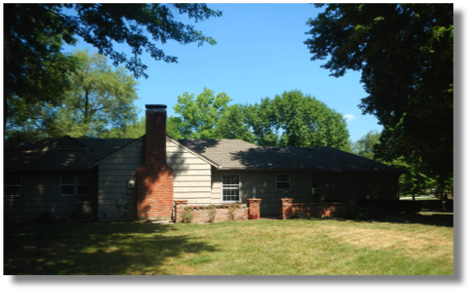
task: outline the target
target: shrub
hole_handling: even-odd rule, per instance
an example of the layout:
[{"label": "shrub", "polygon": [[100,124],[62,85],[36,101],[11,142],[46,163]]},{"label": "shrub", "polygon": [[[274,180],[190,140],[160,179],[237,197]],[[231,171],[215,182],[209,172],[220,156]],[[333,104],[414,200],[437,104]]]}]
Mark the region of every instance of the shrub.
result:
[{"label": "shrub", "polygon": [[235,220],[236,216],[236,212],[239,206],[239,204],[237,203],[235,203],[231,205],[228,210],[229,214],[229,217],[231,220]]},{"label": "shrub", "polygon": [[216,214],[217,210],[215,205],[209,205],[204,208],[209,219],[209,223],[213,223],[216,216]]},{"label": "shrub", "polygon": [[182,221],[184,223],[191,223],[192,219],[193,219],[193,215],[192,210],[190,207],[184,207],[184,211],[181,215]]}]

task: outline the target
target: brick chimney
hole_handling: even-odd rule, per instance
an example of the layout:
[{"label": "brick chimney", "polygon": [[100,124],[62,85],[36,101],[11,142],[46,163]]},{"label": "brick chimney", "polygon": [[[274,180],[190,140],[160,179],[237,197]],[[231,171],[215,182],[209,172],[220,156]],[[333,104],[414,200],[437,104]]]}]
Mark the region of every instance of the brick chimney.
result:
[{"label": "brick chimney", "polygon": [[166,165],[166,105],[152,104],[154,105],[145,105],[146,109],[146,124],[145,147],[145,164],[138,168],[137,173],[138,186],[137,199],[137,218],[140,220],[148,219],[153,220],[170,220],[172,216],[173,202],[173,169]]},{"label": "brick chimney", "polygon": [[160,105],[145,105],[146,109],[146,132],[145,155],[145,164],[149,165],[162,164],[166,165],[166,105]]}]

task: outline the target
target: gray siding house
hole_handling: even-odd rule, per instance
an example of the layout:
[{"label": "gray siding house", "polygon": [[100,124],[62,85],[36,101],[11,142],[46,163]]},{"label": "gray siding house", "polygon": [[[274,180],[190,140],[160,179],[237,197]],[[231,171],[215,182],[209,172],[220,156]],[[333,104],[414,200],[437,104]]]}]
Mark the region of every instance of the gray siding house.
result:
[{"label": "gray siding house", "polygon": [[[147,105],[147,134],[139,139],[102,139],[65,137],[58,139],[49,139],[4,152],[4,217],[6,221],[41,219],[92,219],[100,221],[110,221],[144,219],[172,219],[173,200],[187,200],[189,205],[243,203],[254,195],[261,200],[261,215],[279,215],[279,198],[289,197],[294,199],[293,203],[307,203],[323,201],[341,201],[352,199],[396,200],[398,196],[398,178],[403,171],[380,163],[332,148],[261,147],[239,140],[232,139],[208,140],[177,140],[166,136],[166,105]],[[165,170],[170,174],[163,174]]]}]

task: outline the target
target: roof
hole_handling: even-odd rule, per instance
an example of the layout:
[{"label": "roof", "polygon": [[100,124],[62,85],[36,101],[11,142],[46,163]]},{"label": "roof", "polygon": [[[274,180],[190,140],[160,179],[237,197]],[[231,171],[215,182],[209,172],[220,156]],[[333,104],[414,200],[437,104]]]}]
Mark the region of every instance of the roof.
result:
[{"label": "roof", "polygon": [[13,150],[5,150],[4,155],[4,169],[9,171],[40,170],[79,170],[92,168],[92,164],[112,153],[117,151],[122,148],[137,140],[138,139],[108,139],[86,138],[73,138],[66,136],[59,139],[46,139],[35,143],[22,146]]},{"label": "roof", "polygon": [[402,173],[403,170],[376,162],[372,160],[349,153],[331,147],[317,148],[295,147],[260,147],[241,140],[232,139],[210,140],[195,140],[187,139],[185,140],[178,140],[181,144],[198,153],[204,157],[217,164],[219,169],[245,169],[264,170],[271,169],[294,170],[301,169],[325,172],[385,172]]},{"label": "roof", "polygon": [[[218,169],[231,170],[245,169],[254,170],[309,170],[323,172],[382,172],[403,173],[403,170],[383,164],[330,147],[320,148],[286,147],[260,147],[244,141],[235,139],[205,140],[181,139],[183,140],[174,140],[200,157],[206,160]],[[89,169],[98,164],[101,160],[134,142],[140,139],[117,139],[73,138],[66,136],[60,139],[47,139],[12,150],[5,150],[4,157],[4,169],[10,171],[61,170],[76,170]]]}]

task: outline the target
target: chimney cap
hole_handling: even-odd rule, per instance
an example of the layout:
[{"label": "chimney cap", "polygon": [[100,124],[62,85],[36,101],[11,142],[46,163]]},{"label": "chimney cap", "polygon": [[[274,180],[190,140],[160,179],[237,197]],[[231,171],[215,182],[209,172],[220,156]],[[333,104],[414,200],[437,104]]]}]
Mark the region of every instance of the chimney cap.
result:
[{"label": "chimney cap", "polygon": [[167,107],[167,105],[161,104],[146,104],[145,107],[147,109],[166,109]]}]

